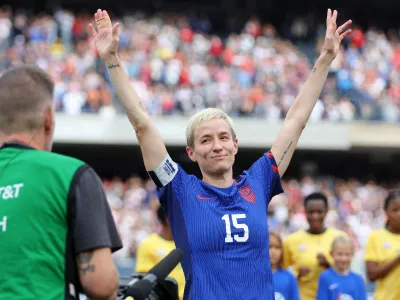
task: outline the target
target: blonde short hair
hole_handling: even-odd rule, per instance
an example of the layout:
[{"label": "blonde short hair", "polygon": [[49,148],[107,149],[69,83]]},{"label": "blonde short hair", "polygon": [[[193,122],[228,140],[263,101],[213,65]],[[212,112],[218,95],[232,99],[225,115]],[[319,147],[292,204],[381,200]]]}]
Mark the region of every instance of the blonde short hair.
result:
[{"label": "blonde short hair", "polygon": [[347,236],[337,236],[332,243],[331,247],[331,251],[335,251],[334,250],[337,246],[338,245],[347,245],[351,247],[353,252],[354,252],[355,249],[353,241]]},{"label": "blonde short hair", "polygon": [[197,113],[191,117],[186,128],[186,136],[187,146],[194,148],[194,134],[196,129],[202,124],[208,121],[216,119],[222,119],[226,121],[230,127],[233,139],[236,139],[236,134],[233,127],[234,127],[233,121],[225,112],[220,109],[214,108],[207,108]]}]

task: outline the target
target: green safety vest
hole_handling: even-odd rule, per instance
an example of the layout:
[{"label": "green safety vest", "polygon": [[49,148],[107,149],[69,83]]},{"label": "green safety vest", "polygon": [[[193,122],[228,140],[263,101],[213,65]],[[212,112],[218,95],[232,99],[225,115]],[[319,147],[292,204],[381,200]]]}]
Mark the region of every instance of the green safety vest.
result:
[{"label": "green safety vest", "polygon": [[72,235],[68,225],[71,221],[69,197],[71,183],[76,172],[84,163],[79,160],[49,152],[34,150],[12,144],[0,150],[0,299],[68,299],[71,288],[70,284],[77,279],[75,256],[71,246]]}]

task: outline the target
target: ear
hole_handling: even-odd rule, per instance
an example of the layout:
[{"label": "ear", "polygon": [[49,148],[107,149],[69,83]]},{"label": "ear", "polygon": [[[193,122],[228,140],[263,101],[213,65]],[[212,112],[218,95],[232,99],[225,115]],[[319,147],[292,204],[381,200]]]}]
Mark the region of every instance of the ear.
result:
[{"label": "ear", "polygon": [[49,107],[45,110],[44,119],[44,128],[46,136],[51,135],[52,135],[54,130],[55,124],[55,112],[53,107]]},{"label": "ear", "polygon": [[187,146],[186,147],[186,151],[190,159],[194,162],[196,162],[195,153],[193,149],[191,147]]},{"label": "ear", "polygon": [[238,152],[238,140],[236,137],[233,142],[234,142],[234,154],[235,156]]}]

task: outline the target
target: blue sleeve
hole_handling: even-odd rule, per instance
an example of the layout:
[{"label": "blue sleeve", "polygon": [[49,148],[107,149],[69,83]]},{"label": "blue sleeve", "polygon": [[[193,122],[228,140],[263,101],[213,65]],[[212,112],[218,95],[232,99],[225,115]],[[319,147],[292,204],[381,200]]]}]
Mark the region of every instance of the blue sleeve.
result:
[{"label": "blue sleeve", "polygon": [[329,283],[328,282],[328,278],[326,273],[322,273],[319,278],[318,282],[318,286],[316,300],[329,300],[329,291],[328,287]]},{"label": "blue sleeve", "polygon": [[295,277],[288,271],[287,270],[290,281],[290,298],[288,299],[299,300],[300,300],[300,296],[299,292],[298,283]]},{"label": "blue sleeve", "polygon": [[357,290],[359,291],[358,298],[354,300],[367,300],[367,295],[365,283],[364,279],[359,275],[356,275],[358,280],[358,288]]},{"label": "blue sleeve", "polygon": [[158,189],[157,193],[159,200],[165,211],[167,215],[169,211],[173,210],[173,206],[177,204],[173,203],[182,199],[182,194],[184,194],[186,189],[185,190],[185,186],[189,180],[189,175],[183,170],[179,164],[177,164],[178,170],[177,172],[171,181],[162,187]]},{"label": "blue sleeve", "polygon": [[255,162],[252,165],[247,172],[247,175],[252,177],[260,181],[263,186],[265,193],[270,192],[268,202],[276,195],[280,194],[284,192],[281,184],[281,180],[276,162],[271,151],[269,151],[266,153]]}]

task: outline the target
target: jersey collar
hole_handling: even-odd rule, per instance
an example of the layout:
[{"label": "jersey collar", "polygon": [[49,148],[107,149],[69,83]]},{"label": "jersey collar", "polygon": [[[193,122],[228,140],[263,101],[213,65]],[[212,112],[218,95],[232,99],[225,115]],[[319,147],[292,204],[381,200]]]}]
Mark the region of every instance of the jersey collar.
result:
[{"label": "jersey collar", "polygon": [[1,145],[0,150],[6,148],[12,148],[27,149],[32,149],[32,150],[36,149],[24,143],[13,141],[10,142],[7,142]]}]

